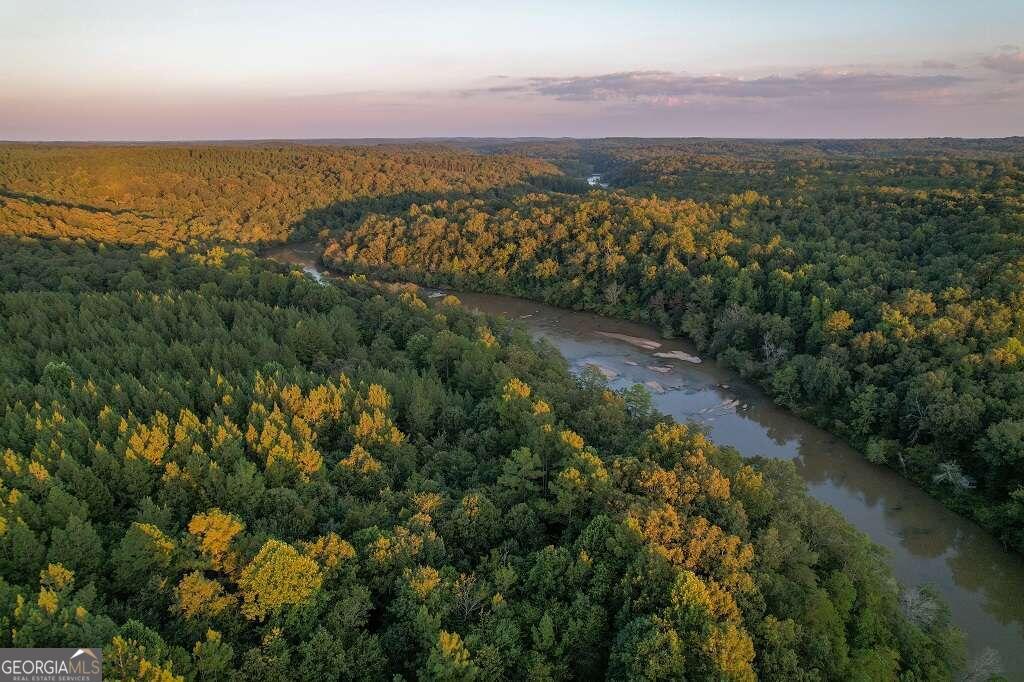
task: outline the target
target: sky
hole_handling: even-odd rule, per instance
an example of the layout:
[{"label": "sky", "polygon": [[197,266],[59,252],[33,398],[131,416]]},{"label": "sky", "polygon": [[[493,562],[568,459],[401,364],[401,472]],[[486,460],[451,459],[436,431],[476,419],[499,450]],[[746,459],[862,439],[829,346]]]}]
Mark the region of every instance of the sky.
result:
[{"label": "sky", "polygon": [[0,140],[162,140],[491,136],[907,137],[1024,135],[1024,0],[899,1],[649,2],[558,1],[386,2],[244,1],[196,2],[0,0]]}]

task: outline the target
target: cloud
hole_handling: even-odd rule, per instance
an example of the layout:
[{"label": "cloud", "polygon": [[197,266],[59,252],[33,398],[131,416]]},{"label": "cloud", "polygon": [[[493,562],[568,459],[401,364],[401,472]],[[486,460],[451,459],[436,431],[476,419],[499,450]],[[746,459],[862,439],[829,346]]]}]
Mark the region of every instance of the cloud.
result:
[{"label": "cloud", "polygon": [[925,59],[920,62],[918,66],[922,69],[933,70],[956,70],[960,67],[953,62],[933,59]]},{"label": "cloud", "polygon": [[1024,75],[1024,51],[1013,46],[1003,46],[1002,51],[996,54],[984,57],[981,61],[983,67],[1003,73],[1014,75]]},{"label": "cloud", "polygon": [[506,85],[480,89],[475,92],[522,92],[567,101],[596,102],[633,102],[676,105],[697,99],[774,100],[814,97],[837,97],[852,96],[862,98],[890,95],[899,96],[940,94],[971,80],[965,77],[945,74],[929,75],[909,75],[882,73],[835,71],[821,69],[793,74],[751,78],[717,75],[692,75],[661,71],[630,71],[588,76],[530,78],[516,88]]},{"label": "cloud", "polygon": [[[128,93],[84,95],[56,94],[47,98],[20,97],[8,91],[0,92],[0,139],[194,139],[466,136],[602,136],[613,135],[767,137],[875,137],[947,135],[1020,135],[1024,100],[1024,78],[1004,75],[981,66],[979,53],[953,74],[938,63],[934,69],[895,65],[858,65],[778,73],[774,75],[691,74],[660,70],[634,70],[571,76],[489,76],[466,84],[464,89],[425,88],[397,90],[326,91],[287,95],[200,92],[187,99],[170,92],[141,97]],[[1011,52],[994,50],[998,57]]]},{"label": "cloud", "polygon": [[[530,90],[529,86],[522,84],[511,84],[509,85],[502,85],[483,88],[488,93],[496,94],[515,93],[520,93],[527,92]],[[471,90],[466,91],[461,91],[467,94],[473,94],[478,91]]]}]

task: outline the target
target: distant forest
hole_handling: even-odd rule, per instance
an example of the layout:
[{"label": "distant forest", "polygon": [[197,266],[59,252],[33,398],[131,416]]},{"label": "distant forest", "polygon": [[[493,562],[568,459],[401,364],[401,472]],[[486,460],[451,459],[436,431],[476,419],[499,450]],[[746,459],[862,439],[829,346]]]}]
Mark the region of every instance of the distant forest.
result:
[{"label": "distant forest", "polygon": [[522,158],[470,155],[439,147],[369,147],[345,149],[331,147],[197,146],[187,147],[0,145],[0,225],[5,233],[74,238],[141,244],[179,244],[194,241],[257,243],[281,241],[291,237],[315,237],[320,229],[356,221],[368,210],[387,211],[445,196],[474,196],[522,184],[532,178],[556,180],[558,170],[548,163]]},{"label": "distant forest", "polygon": [[[833,510],[807,497],[792,464],[745,456],[657,413],[643,388],[612,392],[596,374],[573,375],[560,355],[512,322],[467,312],[454,295],[428,304],[411,285],[384,285],[375,280],[411,280],[500,292],[652,323],[759,382],[780,403],[814,420],[988,527],[1009,545],[1024,549],[1024,268],[1024,141],[786,142],[692,140],[457,141],[447,145],[4,145],[0,153],[0,646],[65,646],[70,639],[103,645],[106,680],[564,680],[952,680],[964,663],[962,636],[929,589],[901,590],[875,547]],[[257,255],[259,247],[290,240],[321,243],[324,261],[353,276],[324,285]],[[608,190],[587,187],[590,173],[601,173]]]}]

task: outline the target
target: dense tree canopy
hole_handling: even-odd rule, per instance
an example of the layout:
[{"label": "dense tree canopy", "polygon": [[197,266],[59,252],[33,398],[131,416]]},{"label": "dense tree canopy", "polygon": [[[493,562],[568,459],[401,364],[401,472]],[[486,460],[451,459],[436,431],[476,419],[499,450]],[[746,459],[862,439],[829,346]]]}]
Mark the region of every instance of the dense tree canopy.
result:
[{"label": "dense tree canopy", "polygon": [[955,148],[943,157],[870,154],[854,144],[828,156],[814,145],[722,143],[723,153],[713,155],[716,144],[580,145],[590,156],[613,153],[617,163],[609,178],[628,185],[625,190],[578,195],[533,192],[502,199],[440,200],[401,212],[371,214],[355,227],[338,231],[325,250],[326,261],[342,269],[526,296],[558,305],[653,322],[667,334],[688,336],[702,349],[761,383],[776,399],[851,441],[875,461],[885,462],[995,531],[1005,543],[1024,550],[1024,153],[1013,158],[998,140],[990,151]]},{"label": "dense tree canopy", "polygon": [[947,679],[960,661],[961,645],[942,608],[907,609],[907,603],[935,603],[927,593],[901,595],[875,549],[832,510],[807,498],[790,463],[748,460],[653,412],[644,392],[611,393],[596,376],[573,377],[558,354],[507,322],[467,313],[452,298],[430,307],[410,289],[386,292],[358,280],[326,286],[235,248],[165,250],[20,238],[0,243],[0,646],[64,646],[73,641],[103,644],[107,679],[197,680],[454,679]]},{"label": "dense tree canopy", "polygon": [[[386,286],[372,278],[454,284],[650,322],[758,381],[782,404],[811,418],[993,529],[1005,543],[1024,549],[1024,144],[1022,140],[792,141],[622,140],[460,141],[440,145],[0,145],[0,646],[103,645],[107,679],[176,680],[479,679],[948,680],[962,663],[962,639],[929,589],[900,591],[876,548],[831,509],[808,498],[791,464],[744,457],[656,413],[641,387],[616,393],[597,374],[572,375],[559,354],[511,322],[467,313],[453,295],[428,305],[411,284]],[[319,237],[325,262],[354,276],[321,284],[246,248]],[[599,171],[612,190],[590,190],[581,178]]]},{"label": "dense tree canopy", "polygon": [[386,146],[351,148],[303,146],[104,146],[12,145],[0,146],[0,234],[21,234],[92,239],[105,242],[179,244],[194,240],[254,243],[282,241],[293,235],[315,236],[320,230],[354,219],[370,208],[385,209],[449,195],[479,194],[536,180],[542,183],[557,181],[555,168],[538,160],[462,153],[435,146]]}]

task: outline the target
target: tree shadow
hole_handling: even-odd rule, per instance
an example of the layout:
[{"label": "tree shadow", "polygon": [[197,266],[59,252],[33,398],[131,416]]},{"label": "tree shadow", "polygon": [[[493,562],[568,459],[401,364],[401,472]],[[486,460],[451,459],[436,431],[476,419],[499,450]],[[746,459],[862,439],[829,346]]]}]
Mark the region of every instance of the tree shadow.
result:
[{"label": "tree shadow", "polygon": [[77,209],[97,214],[122,215],[132,215],[142,218],[156,218],[156,215],[137,211],[132,209],[122,209],[103,207],[87,204],[70,202],[51,198],[36,194],[14,191],[4,187],[0,187],[0,196],[27,202],[53,207],[68,209]]},{"label": "tree shadow", "polygon": [[426,205],[441,201],[453,202],[462,200],[481,201],[490,206],[512,205],[517,198],[533,193],[546,192],[557,192],[567,194],[584,194],[592,189],[582,179],[563,176],[536,175],[514,184],[475,190],[463,190],[439,192],[424,192],[408,191],[386,196],[363,197],[331,203],[327,205],[307,210],[300,219],[289,225],[289,242],[300,242],[317,239],[323,230],[334,232],[355,228],[368,216],[374,214],[396,217],[405,214],[414,205]]}]

